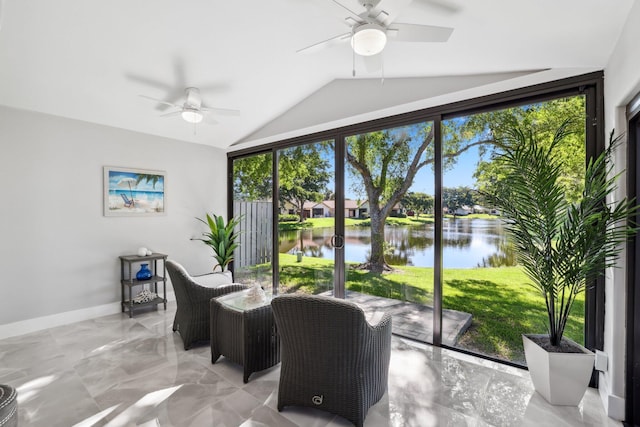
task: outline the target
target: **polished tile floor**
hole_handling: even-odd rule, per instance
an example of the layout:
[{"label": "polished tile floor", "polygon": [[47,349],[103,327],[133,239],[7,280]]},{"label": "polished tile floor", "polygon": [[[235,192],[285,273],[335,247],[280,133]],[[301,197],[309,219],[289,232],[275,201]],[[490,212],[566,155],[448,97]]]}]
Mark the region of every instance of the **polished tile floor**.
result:
[{"label": "polished tile floor", "polygon": [[[290,407],[279,413],[276,408],[279,366],[252,375],[248,384],[243,384],[241,368],[221,358],[214,366],[210,362],[210,352],[206,344],[184,352],[180,337],[171,331],[175,305],[171,302],[168,309],[139,314],[133,320],[124,315],[113,315],[11,338],[0,340],[0,383],[10,384],[19,390],[19,426],[284,426],[346,426],[351,425],[342,418],[318,410]],[[552,407],[533,391],[526,371],[415,343],[394,336],[388,391],[378,403],[369,410],[365,426],[621,426],[605,416],[596,391],[590,389],[579,407]]]}]

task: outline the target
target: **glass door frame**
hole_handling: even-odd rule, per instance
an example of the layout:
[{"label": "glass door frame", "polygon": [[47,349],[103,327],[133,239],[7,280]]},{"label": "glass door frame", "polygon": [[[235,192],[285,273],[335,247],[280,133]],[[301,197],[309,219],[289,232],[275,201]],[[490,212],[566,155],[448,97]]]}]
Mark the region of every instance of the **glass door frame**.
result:
[{"label": "glass door frame", "polygon": [[344,237],[345,235],[345,205],[344,201],[345,195],[345,181],[344,177],[345,165],[344,155],[345,145],[344,143],[345,137],[339,132],[334,140],[335,170],[335,235],[343,243],[334,248],[334,255],[335,259],[334,268],[334,297],[342,299],[346,298],[346,283]]},{"label": "glass door frame", "polygon": [[[640,364],[636,363],[640,355],[640,268],[637,263],[640,258],[640,233],[638,233],[627,243],[627,286],[626,317],[627,321],[626,342],[626,375],[625,384],[626,394],[625,398],[626,408],[625,421],[631,425],[640,425]],[[627,128],[627,197],[637,199],[640,195],[640,150],[638,146],[640,142],[640,92],[632,100],[627,106],[626,110]],[[636,223],[640,222],[640,214],[635,214]]]},{"label": "glass door frame", "polygon": [[[441,120],[488,111],[576,94],[585,94],[587,110],[586,137],[586,148],[588,156],[602,151],[605,145],[604,120],[603,71],[586,74],[461,101],[333,129],[273,143],[265,150],[264,146],[240,150],[228,153],[228,214],[232,216],[233,159],[251,153],[271,151],[274,164],[273,197],[277,201],[278,191],[277,150],[289,146],[316,142],[330,139],[334,140],[335,154],[336,215],[335,234],[344,237],[344,147],[346,136],[428,120],[434,121],[435,131],[435,186],[434,211],[442,213],[442,167]],[[441,341],[442,325],[442,214],[435,216],[434,305],[433,344],[442,347],[502,363],[522,367],[520,365],[481,354],[443,345]],[[587,291],[585,297],[585,346],[591,350],[602,349],[604,344],[604,287],[602,282]],[[344,250],[335,249],[334,296],[344,299],[345,281]],[[278,248],[277,239],[273,239],[273,283],[276,288],[278,281]],[[278,205],[274,202],[274,218],[278,217]],[[278,224],[274,219],[273,230],[276,237]],[[591,385],[597,385],[597,375]]]}]

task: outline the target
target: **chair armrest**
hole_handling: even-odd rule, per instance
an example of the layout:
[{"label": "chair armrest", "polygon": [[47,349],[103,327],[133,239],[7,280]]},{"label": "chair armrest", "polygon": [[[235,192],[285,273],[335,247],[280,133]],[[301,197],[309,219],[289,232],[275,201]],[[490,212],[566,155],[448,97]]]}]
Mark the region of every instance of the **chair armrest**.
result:
[{"label": "chair armrest", "polygon": [[247,285],[237,284],[227,284],[212,288],[207,287],[199,285],[193,281],[191,288],[191,292],[195,295],[193,295],[195,301],[204,301],[208,303],[209,300],[226,294],[243,290],[247,288]]},{"label": "chair armrest", "polygon": [[237,283],[232,283],[228,284],[222,285],[215,288],[208,288],[213,290],[218,294],[214,296],[217,297],[230,293],[244,290],[249,289],[248,285]]}]

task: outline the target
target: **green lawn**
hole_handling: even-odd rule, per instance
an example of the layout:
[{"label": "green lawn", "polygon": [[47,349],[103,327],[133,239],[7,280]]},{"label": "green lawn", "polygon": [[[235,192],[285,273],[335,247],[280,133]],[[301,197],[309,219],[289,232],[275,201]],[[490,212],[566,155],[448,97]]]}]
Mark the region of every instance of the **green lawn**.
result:
[{"label": "green lawn", "polygon": [[[279,230],[283,231],[292,230],[312,228],[328,228],[335,227],[335,218],[331,217],[325,218],[310,218],[306,220],[302,223],[296,222],[280,222],[278,225]],[[345,226],[352,226],[357,224],[362,220],[358,220],[350,218],[345,218]]]},{"label": "green lawn", "polygon": [[[445,269],[443,275],[443,308],[467,312],[473,314],[473,322],[471,327],[458,343],[461,347],[496,357],[519,362],[523,361],[521,333],[546,333],[546,312],[543,299],[527,284],[528,280],[519,267],[501,267],[497,268]],[[433,269],[407,266],[397,267],[396,271],[382,276],[355,269],[349,264],[346,285],[347,289],[374,295],[432,305]],[[294,255],[280,254],[280,274],[281,292],[300,291],[310,293],[319,293],[332,289],[333,261],[303,256],[302,263],[297,263]],[[574,306],[566,330],[566,335],[582,344],[583,328],[584,295],[580,295]]]},{"label": "green lawn", "polygon": [[[456,216],[456,218],[461,219],[498,219],[499,217],[500,216],[489,214],[468,214],[470,215],[460,216]],[[452,218],[455,216],[446,213],[445,217],[448,218]]]},{"label": "green lawn", "polygon": [[[303,223],[295,222],[280,222],[278,226],[282,231],[312,228],[326,228],[335,227],[335,218],[330,217],[328,218],[312,218],[306,219]],[[388,217],[385,223],[390,226],[413,226],[433,223],[434,219],[433,215],[422,215],[419,217],[414,216],[404,218],[392,217]],[[370,227],[370,219],[365,219],[345,218],[345,226],[363,226]],[[499,217],[488,214],[471,214],[466,216],[458,216],[457,219],[495,219]],[[453,215],[445,215],[446,218],[453,218]]]},{"label": "green lawn", "polygon": [[[304,223],[292,222],[281,222],[278,224],[279,230],[285,231],[290,230],[313,228],[328,228],[335,227],[335,218],[330,217],[326,218],[312,218],[306,219]],[[434,222],[433,216],[422,215],[420,218],[412,217],[402,218],[390,217],[386,219],[386,224],[391,226],[406,225],[419,225]],[[370,219],[365,219],[345,218],[345,226],[370,226]]]}]

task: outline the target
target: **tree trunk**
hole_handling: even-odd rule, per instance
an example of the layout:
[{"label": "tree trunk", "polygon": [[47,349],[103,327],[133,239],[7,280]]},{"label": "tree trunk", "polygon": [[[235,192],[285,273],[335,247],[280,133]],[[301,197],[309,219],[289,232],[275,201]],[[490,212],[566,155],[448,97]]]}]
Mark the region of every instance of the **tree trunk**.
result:
[{"label": "tree trunk", "polygon": [[299,200],[297,201],[298,205],[299,219],[299,223],[303,223],[305,221],[304,212],[304,208],[303,210],[304,204],[304,200]]},{"label": "tree trunk", "polygon": [[380,211],[374,212],[372,209],[370,218],[371,224],[371,251],[368,268],[371,272],[381,274],[384,270],[388,271],[392,269],[386,264],[384,257],[384,244],[385,240],[384,236],[385,220]]}]

